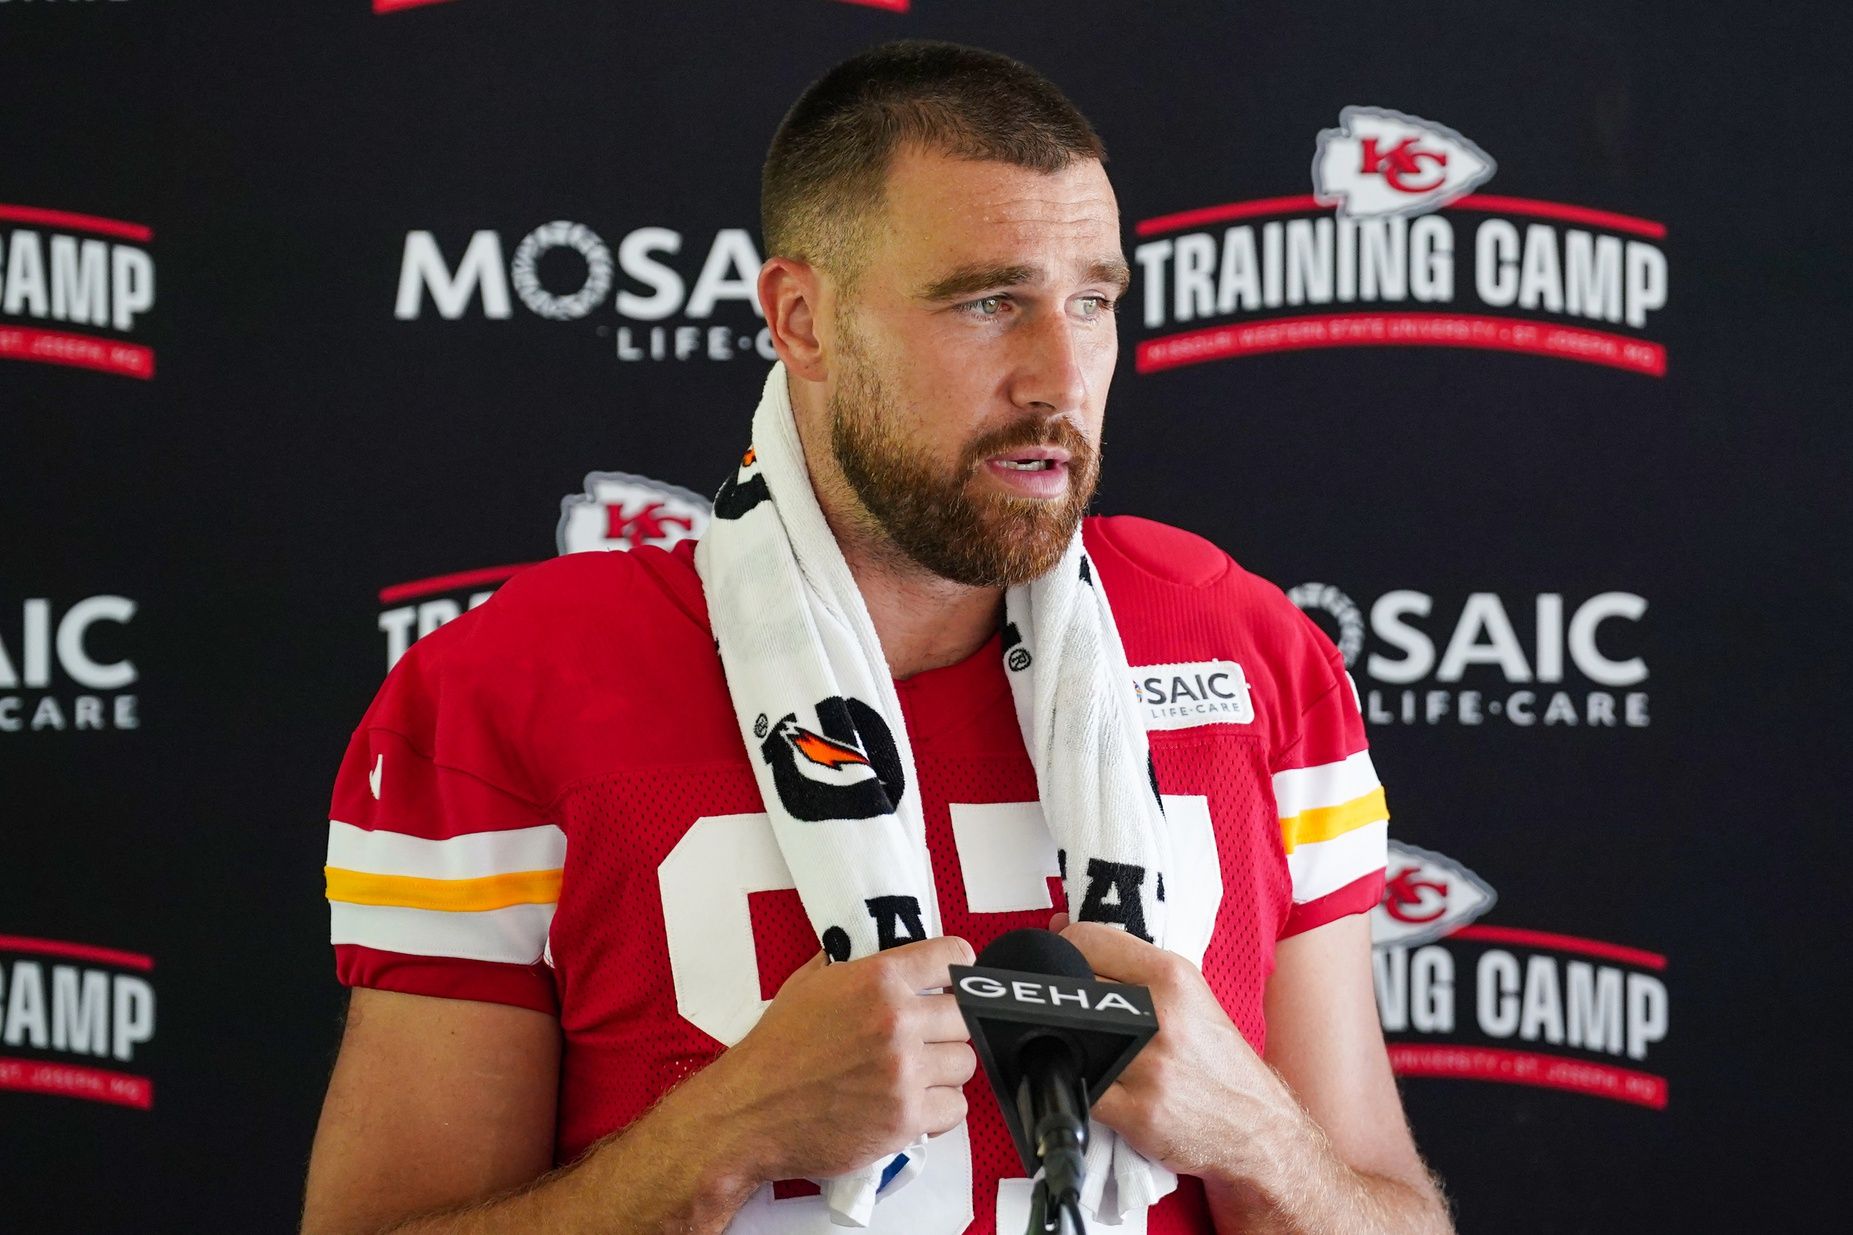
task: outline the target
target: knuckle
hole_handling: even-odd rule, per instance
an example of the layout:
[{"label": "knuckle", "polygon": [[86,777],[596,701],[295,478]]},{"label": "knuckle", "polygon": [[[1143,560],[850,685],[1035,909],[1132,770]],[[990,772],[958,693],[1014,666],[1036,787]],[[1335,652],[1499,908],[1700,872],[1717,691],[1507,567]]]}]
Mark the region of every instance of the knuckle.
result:
[{"label": "knuckle", "polygon": [[901,966],[892,962],[887,962],[878,968],[874,976],[875,984],[874,989],[878,997],[890,1000],[896,1000],[906,997],[912,997],[914,993]]},{"label": "knuckle", "polygon": [[1179,1069],[1176,1061],[1168,1052],[1160,1051],[1154,1053],[1142,1078],[1145,1085],[1159,1092],[1163,1092],[1173,1087],[1179,1079]]},{"label": "knuckle", "polygon": [[942,1134],[956,1127],[966,1119],[968,1112],[968,1103],[960,1091],[950,1096],[938,1118],[932,1121],[931,1130],[934,1134]]},{"label": "knuckle", "polygon": [[915,1012],[902,1004],[895,1004],[886,1009],[881,1019],[882,1040],[891,1051],[898,1053],[904,1052],[921,1038],[915,1023]]},{"label": "knuckle", "polygon": [[884,1084],[890,1092],[904,1097],[912,1090],[913,1070],[912,1061],[903,1053],[891,1050],[882,1055],[879,1065],[879,1074]]},{"label": "knuckle", "polygon": [[883,1001],[870,1005],[866,1014],[871,1036],[879,1041],[888,1042],[895,1040],[905,1025],[906,1013],[901,1006],[891,1001]]},{"label": "knuckle", "polygon": [[923,1092],[894,1104],[888,1132],[894,1140],[904,1143],[912,1139],[932,1123]]},{"label": "knuckle", "polygon": [[1160,956],[1158,963],[1158,970],[1164,985],[1175,988],[1183,985],[1195,969],[1186,958],[1175,952],[1165,951]]}]

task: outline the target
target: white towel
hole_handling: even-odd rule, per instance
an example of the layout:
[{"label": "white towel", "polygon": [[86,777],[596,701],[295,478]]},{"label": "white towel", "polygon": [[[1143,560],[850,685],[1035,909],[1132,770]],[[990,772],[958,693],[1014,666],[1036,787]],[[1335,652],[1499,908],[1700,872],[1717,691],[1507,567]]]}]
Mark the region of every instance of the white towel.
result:
[{"label": "white towel", "polygon": [[[942,933],[912,753],[896,691],[868,610],[811,488],[781,363],[770,372],[753,423],[753,447],[716,498],[715,516],[695,555],[736,715],[780,849],[824,948],[840,961]],[[1067,910],[1074,920],[1142,921],[1147,938],[1165,943],[1164,876],[1171,850],[1123,647],[1077,530],[1060,563],[1041,579],[1006,591],[1004,656],[1024,741],[1034,766],[1044,815],[1065,860]],[[1176,1175],[1138,1155],[1096,1122],[1091,1126],[1084,1207],[1109,1226],[1175,1188]],[[896,1169],[891,1158],[821,1183],[833,1224],[866,1227],[879,1201],[930,1167],[924,1136]]]}]

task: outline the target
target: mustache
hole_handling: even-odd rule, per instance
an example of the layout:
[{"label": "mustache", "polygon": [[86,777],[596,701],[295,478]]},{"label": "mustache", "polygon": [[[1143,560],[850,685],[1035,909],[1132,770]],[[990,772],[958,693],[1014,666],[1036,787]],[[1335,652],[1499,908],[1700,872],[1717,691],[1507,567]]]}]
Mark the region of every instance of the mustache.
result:
[{"label": "mustache", "polygon": [[1071,466],[1078,470],[1092,464],[1097,452],[1093,444],[1067,419],[1018,421],[985,435],[966,448],[963,461],[967,471],[975,468],[987,458],[1015,449],[1043,446],[1064,449],[1071,455]]}]

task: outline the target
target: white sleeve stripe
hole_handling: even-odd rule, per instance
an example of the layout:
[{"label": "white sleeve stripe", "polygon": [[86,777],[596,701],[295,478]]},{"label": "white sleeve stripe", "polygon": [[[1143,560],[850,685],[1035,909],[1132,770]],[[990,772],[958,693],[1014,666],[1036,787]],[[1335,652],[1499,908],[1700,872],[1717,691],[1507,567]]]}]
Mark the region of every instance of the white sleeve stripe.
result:
[{"label": "white sleeve stripe", "polygon": [[1337,891],[1358,879],[1383,869],[1387,864],[1387,820],[1364,825],[1331,840],[1301,845],[1287,857],[1292,886],[1292,901],[1297,904],[1308,902]]},{"label": "white sleeve stripe", "polygon": [[1308,810],[1340,805],[1363,796],[1380,785],[1368,751],[1360,751],[1343,760],[1310,767],[1284,770],[1273,775],[1272,782],[1279,818],[1287,819]]},{"label": "white sleeve stripe", "polygon": [[443,840],[430,840],[381,829],[369,830],[336,820],[330,821],[327,865],[345,870],[436,879],[464,879],[537,870],[558,870],[564,865],[566,834],[555,825],[467,833]]},{"label": "white sleeve stripe", "polygon": [[528,965],[540,960],[556,906],[549,904],[524,904],[478,912],[452,912],[331,902],[331,943],[352,944],[403,954]]}]

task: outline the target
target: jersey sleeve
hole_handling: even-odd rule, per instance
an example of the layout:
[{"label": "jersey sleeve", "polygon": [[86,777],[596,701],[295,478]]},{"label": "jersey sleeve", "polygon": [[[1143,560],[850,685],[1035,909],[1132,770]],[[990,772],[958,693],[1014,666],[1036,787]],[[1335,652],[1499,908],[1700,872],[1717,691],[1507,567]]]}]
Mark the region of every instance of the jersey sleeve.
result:
[{"label": "jersey sleeve", "polygon": [[494,728],[494,699],[461,647],[466,632],[446,626],[414,645],[390,674],[349,743],[334,786],[325,873],[337,974],[344,985],[515,1005],[558,1014],[554,982],[542,958],[560,887],[567,838],[508,772],[506,746]]},{"label": "jersey sleeve", "polygon": [[1382,899],[1387,861],[1388,812],[1385,795],[1369,755],[1356,694],[1339,655],[1326,636],[1307,620],[1308,648],[1302,684],[1307,701],[1301,709],[1297,736],[1276,759],[1271,782],[1291,881],[1292,905],[1280,937],[1285,938],[1351,914],[1369,912]]}]

